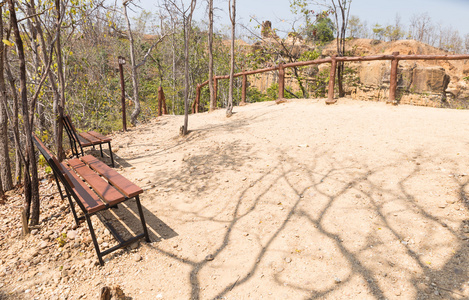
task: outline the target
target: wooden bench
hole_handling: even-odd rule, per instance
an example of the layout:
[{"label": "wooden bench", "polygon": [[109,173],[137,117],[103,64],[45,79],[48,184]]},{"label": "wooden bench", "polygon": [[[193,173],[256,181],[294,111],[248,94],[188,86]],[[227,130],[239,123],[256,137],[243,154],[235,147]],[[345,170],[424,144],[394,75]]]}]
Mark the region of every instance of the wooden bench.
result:
[{"label": "wooden bench", "polygon": [[[100,264],[104,266],[103,256],[129,245],[144,237],[147,242],[151,242],[150,241],[139,197],[143,190],[139,187],[93,156],[87,155],[80,158],[76,158],[60,163],[56,158],[46,147],[38,137],[33,134],[33,141],[52,169],[61,196],[63,200],[68,199],[75,221],[78,227],[80,220],[86,219],[92,239]],[[104,251],[100,250],[92,224],[91,220],[91,216],[98,214],[103,211],[114,207],[123,202],[133,198],[136,200],[139,216],[143,229],[143,233],[124,240],[109,223],[104,223],[117,240],[119,244]],[[75,206],[72,197],[85,215],[79,218],[75,210]]]},{"label": "wooden bench", "polygon": [[[102,158],[103,156],[102,144],[108,144],[112,166],[113,167],[115,166],[111,147],[111,143],[112,139],[96,132],[92,131],[77,133],[69,115],[63,116],[63,124],[69,138],[71,146],[72,154],[78,158],[80,154],[84,157],[83,147],[88,147],[92,146],[99,145]],[[78,150],[78,145],[80,148],[80,153]]]}]

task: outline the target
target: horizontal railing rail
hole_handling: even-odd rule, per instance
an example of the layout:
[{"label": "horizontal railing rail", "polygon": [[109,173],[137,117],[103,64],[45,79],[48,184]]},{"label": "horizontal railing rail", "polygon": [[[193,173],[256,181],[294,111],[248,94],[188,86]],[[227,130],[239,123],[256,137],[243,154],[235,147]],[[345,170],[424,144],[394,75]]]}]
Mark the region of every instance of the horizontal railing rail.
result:
[{"label": "horizontal railing rail", "polygon": [[[342,57],[334,56],[327,58],[290,63],[280,64],[278,66],[235,73],[233,77],[243,77],[242,90],[242,95],[241,104],[246,104],[247,76],[257,74],[274,71],[278,71],[278,84],[279,88],[278,95],[279,99],[284,99],[285,75],[285,68],[301,67],[326,63],[331,63],[331,67],[329,80],[327,105],[337,102],[334,98],[334,89],[337,66],[337,62],[349,62],[387,60],[391,60],[390,86],[389,89],[389,98],[388,102],[396,104],[397,74],[398,62],[401,60],[462,60],[469,59],[469,55],[400,55],[399,52],[394,52],[390,55],[355,56],[347,57]],[[196,94],[196,98],[192,105],[192,112],[195,113],[199,112],[201,88],[208,84],[208,79],[202,83],[197,85]],[[215,94],[216,99],[218,90],[218,80],[229,79],[230,75],[218,75],[213,77]]]}]

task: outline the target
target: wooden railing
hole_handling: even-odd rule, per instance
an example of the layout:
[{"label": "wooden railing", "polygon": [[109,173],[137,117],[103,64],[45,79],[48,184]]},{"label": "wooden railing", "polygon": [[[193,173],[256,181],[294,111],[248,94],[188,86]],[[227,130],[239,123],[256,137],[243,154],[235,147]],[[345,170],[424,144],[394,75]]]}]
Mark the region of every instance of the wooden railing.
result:
[{"label": "wooden railing", "polygon": [[[272,71],[278,71],[278,84],[279,88],[278,95],[279,99],[284,98],[285,76],[285,68],[299,67],[327,63],[331,63],[330,77],[329,79],[327,104],[332,104],[337,101],[334,97],[334,89],[337,65],[337,62],[370,61],[381,60],[390,60],[391,64],[389,102],[396,104],[397,74],[398,65],[400,60],[460,60],[469,59],[469,55],[400,55],[399,52],[394,52],[390,55],[359,56],[353,57],[341,57],[333,56],[329,58],[283,64],[273,67],[242,72],[234,74],[234,77],[238,77],[243,76],[242,87],[242,95],[241,104],[247,103],[246,102],[247,76]],[[208,84],[208,80],[197,85],[196,94],[196,98],[192,105],[192,112],[196,114],[199,110],[201,88]],[[218,79],[229,79],[229,75],[213,76],[215,95],[215,99],[217,96]]]}]

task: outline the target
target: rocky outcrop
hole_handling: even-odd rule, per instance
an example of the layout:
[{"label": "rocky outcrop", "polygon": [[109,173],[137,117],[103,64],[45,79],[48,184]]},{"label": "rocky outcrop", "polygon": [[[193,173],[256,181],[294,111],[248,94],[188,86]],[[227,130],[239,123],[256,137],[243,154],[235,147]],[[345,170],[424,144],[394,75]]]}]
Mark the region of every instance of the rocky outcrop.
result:
[{"label": "rocky outcrop", "polygon": [[[461,95],[461,89],[449,89],[449,84],[452,78],[442,66],[424,66],[416,63],[412,64],[401,62],[398,71],[398,97],[401,103],[430,106],[441,106],[447,103],[448,98],[454,99]],[[387,61],[373,61],[354,64],[354,68],[358,75],[358,83],[353,87],[348,87],[349,94],[354,98],[380,101],[381,100],[386,100],[389,94],[390,72],[390,63]]]},{"label": "rocky outcrop", "polygon": [[[468,107],[469,97],[469,86],[467,78],[469,78],[469,62],[461,60],[455,61],[429,61],[410,61],[400,60],[398,68],[398,86],[397,97],[400,103],[440,107]],[[353,98],[375,101],[383,101],[388,99],[389,92],[391,61],[369,61],[367,62],[349,62],[345,64],[346,70],[345,90],[347,95]],[[391,42],[385,42],[368,39],[357,39],[347,41],[346,50],[346,55],[350,56],[389,55],[396,51],[403,55],[412,55],[416,54],[429,55],[454,54],[447,51],[430,46],[423,43],[411,40],[403,40]],[[318,93],[314,88],[325,86],[324,81],[329,73],[330,63],[316,66],[312,66],[302,69],[302,76],[306,81],[305,86],[309,88],[310,97],[322,97],[324,89]],[[289,46],[291,57],[298,58],[306,51],[313,51],[318,49],[296,38],[292,35],[285,39],[284,43]],[[263,91],[277,80],[275,74],[262,74],[255,79],[250,79],[252,85]],[[321,51],[321,58],[329,57],[337,53],[336,42],[334,41],[324,47]],[[299,91],[298,85],[291,73],[287,68],[286,73],[286,84],[295,92]],[[260,43],[252,46],[252,50],[260,49],[264,46]],[[263,24],[268,32],[268,24]],[[268,37],[263,43],[269,42]]]}]

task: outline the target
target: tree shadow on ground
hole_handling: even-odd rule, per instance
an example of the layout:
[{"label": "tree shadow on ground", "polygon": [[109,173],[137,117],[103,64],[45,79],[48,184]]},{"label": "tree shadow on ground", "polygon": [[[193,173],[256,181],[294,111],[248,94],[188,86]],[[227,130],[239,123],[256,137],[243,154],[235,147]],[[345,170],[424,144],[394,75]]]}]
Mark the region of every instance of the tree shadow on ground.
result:
[{"label": "tree shadow on ground", "polygon": [[[136,235],[141,234],[143,230],[135,199],[131,199],[123,203],[119,204],[117,209],[104,210],[99,216],[102,222],[108,223],[124,238],[129,238]],[[152,242],[158,242],[164,239],[170,239],[179,235],[159,218],[145,207],[143,204],[142,209],[146,223],[151,243]]]},{"label": "tree shadow on ground", "polygon": [[[249,187],[240,189],[233,186],[233,191],[220,201],[224,202],[224,208],[208,217],[202,212],[209,207],[209,202],[200,211],[179,211],[182,215],[191,214],[200,220],[226,223],[223,236],[217,239],[218,246],[211,251],[209,259],[196,260],[188,258],[182,258],[155,245],[150,245],[157,251],[191,267],[189,278],[192,299],[208,298],[200,293],[203,284],[201,272],[210,266],[211,262],[224,254],[234,241],[233,232],[242,230],[239,225],[259,211],[271,211],[279,207],[273,191],[283,191],[291,197],[288,205],[279,203],[289,208],[272,224],[268,238],[257,236],[258,250],[243,254],[251,257],[251,263],[240,266],[242,275],[219,289],[209,297],[215,299],[224,297],[236,288],[248,287],[251,279],[259,275],[259,266],[265,264],[268,256],[277,251],[279,236],[292,231],[291,227],[313,234],[313,240],[329,244],[338,254],[332,257],[340,262],[333,266],[342,276],[335,283],[332,276],[327,280],[318,280],[313,268],[305,270],[313,279],[308,283],[301,284],[285,275],[289,270],[272,273],[272,280],[279,288],[287,286],[307,298],[316,299],[327,297],[333,298],[345,291],[347,286],[359,284],[358,288],[378,299],[383,299],[401,295],[414,299],[426,299],[442,295],[449,299],[460,299],[463,295],[463,289],[469,278],[466,271],[469,266],[467,243],[461,240],[460,226],[448,226],[444,216],[435,211],[435,207],[427,207],[425,199],[428,191],[417,191],[412,188],[412,181],[435,179],[422,174],[422,167],[431,160],[409,164],[407,154],[402,154],[400,159],[375,167],[369,167],[365,163],[352,160],[337,160],[325,151],[311,148],[310,161],[300,161],[279,150],[278,155],[284,157],[277,164],[262,171]],[[253,154],[250,147],[238,147],[241,141],[232,141],[223,153],[215,148],[205,156],[195,156],[186,161],[189,166],[201,166],[201,174],[229,166],[242,167]],[[210,189],[216,189],[216,180],[209,176],[194,177],[185,170],[167,177],[161,184],[176,187],[214,182]],[[300,261],[312,260],[315,266],[323,266],[322,258],[317,254],[320,249],[297,255]],[[459,202],[466,193],[466,183],[454,180],[453,184],[459,191]],[[363,231],[358,230],[360,224],[347,227],[347,218],[359,218],[364,227]],[[204,190],[194,192],[193,196],[199,201],[203,200]],[[404,173],[395,174],[396,167],[407,163]],[[358,233],[363,236],[354,241],[349,238]],[[254,195],[250,191],[255,185],[260,192]],[[229,219],[221,218],[227,210],[231,213]],[[334,220],[343,225],[338,227]],[[439,260],[432,264],[431,259]],[[308,225],[302,228],[299,224]]]}]

